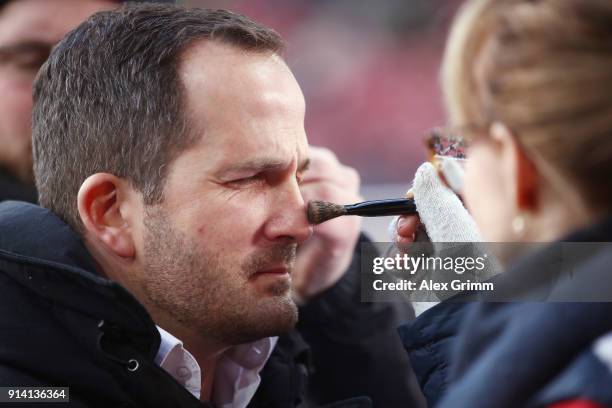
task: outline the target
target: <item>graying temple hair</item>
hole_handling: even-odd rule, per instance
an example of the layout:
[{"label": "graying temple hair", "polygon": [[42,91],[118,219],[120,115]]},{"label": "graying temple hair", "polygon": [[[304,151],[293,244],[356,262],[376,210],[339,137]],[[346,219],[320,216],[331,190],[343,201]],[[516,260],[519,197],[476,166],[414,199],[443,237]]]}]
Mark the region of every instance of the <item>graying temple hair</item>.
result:
[{"label": "graying temple hair", "polygon": [[209,39],[250,51],[280,53],[284,42],[276,32],[244,16],[223,10],[188,9],[168,4],[128,4],[116,10],[97,13],[71,32],[58,45],[41,69],[34,85],[33,140],[34,173],[41,205],[51,210],[78,231],[82,228],[77,208],[77,195],[82,182],[93,173],[106,172],[127,180],[142,193],[146,204],[161,202],[167,167],[178,155],[197,140],[185,112],[183,90],[178,73],[181,54],[196,40]]}]

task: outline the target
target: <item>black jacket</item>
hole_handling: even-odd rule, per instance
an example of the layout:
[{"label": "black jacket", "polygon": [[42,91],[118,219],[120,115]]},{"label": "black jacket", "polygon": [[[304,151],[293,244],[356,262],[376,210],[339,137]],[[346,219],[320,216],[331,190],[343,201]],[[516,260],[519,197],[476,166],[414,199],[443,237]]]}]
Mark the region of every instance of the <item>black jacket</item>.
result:
[{"label": "black jacket", "polygon": [[[594,346],[602,337],[612,332],[612,278],[611,274],[612,254],[612,219],[608,219],[566,237],[563,242],[602,242],[606,244],[585,246],[571,256],[553,249],[558,247],[550,246],[520,259],[504,274],[509,280],[501,284],[530,282],[525,293],[530,301],[498,302],[443,302],[428,310],[413,321],[400,327],[399,331],[430,406],[450,408],[469,407],[549,407],[561,402],[579,400],[587,407],[589,401],[605,406],[612,406],[612,372],[609,368],[610,362],[603,361],[594,351]],[[572,279],[565,281],[560,273],[564,270],[570,270]]]},{"label": "black jacket", "polygon": [[[0,207],[0,386],[69,386],[72,406],[103,407],[137,406],[148,407],[199,407],[212,405],[201,403],[153,361],[161,342],[158,331],[143,306],[119,284],[96,275],[93,261],[77,234],[50,212],[37,206],[14,202],[4,202]],[[401,346],[392,334],[396,323],[393,310],[388,306],[356,305],[351,315],[339,321],[336,331],[332,320],[348,309],[357,273],[351,272],[334,288],[303,310],[304,320],[300,324],[306,338],[313,338],[312,349],[296,330],[282,337],[262,372],[262,383],[249,407],[283,407],[308,406],[307,387],[318,404],[365,394],[381,402],[380,407],[410,406],[414,397],[404,374],[409,368],[398,352]],[[335,406],[356,408],[369,406],[369,398],[357,399]],[[385,386],[380,367],[386,364],[394,371],[387,371],[389,384]],[[372,386],[362,388],[361,376],[375,385],[380,384],[380,392]],[[326,369],[336,369],[336,378],[327,373]],[[309,373],[313,381],[308,386]]]}]

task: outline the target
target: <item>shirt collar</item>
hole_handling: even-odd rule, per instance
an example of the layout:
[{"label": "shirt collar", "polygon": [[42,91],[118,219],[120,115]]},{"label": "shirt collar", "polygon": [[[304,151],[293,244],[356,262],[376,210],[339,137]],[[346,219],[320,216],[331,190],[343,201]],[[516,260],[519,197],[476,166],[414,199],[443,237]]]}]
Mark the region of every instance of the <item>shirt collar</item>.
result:
[{"label": "shirt collar", "polygon": [[184,348],[182,342],[171,334],[158,326],[156,326],[160,334],[161,340],[160,347],[155,358],[155,363],[169,373],[174,379],[188,390],[192,394],[199,399],[201,391],[201,370],[199,365],[191,353]]},{"label": "shirt collar", "polygon": [[[278,337],[269,337],[250,343],[234,346],[224,352],[217,364],[213,389],[213,402],[223,408],[228,407],[245,408],[254,395],[261,381],[259,374],[270,356],[277,342]],[[182,341],[157,325],[161,340],[160,346],[154,362],[167,372],[197,398],[200,399],[202,373],[199,365],[191,353],[184,348]]]}]

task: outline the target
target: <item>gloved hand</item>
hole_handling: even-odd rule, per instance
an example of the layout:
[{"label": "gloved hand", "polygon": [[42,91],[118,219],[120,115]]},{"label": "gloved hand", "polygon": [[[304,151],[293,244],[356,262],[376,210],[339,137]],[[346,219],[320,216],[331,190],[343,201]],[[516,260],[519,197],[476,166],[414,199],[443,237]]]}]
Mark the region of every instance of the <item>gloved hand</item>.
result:
[{"label": "gloved hand", "polygon": [[[412,188],[408,194],[414,197],[419,216],[406,216],[400,217],[392,223],[393,233],[393,242],[410,242],[419,238],[411,236],[418,232],[418,226],[422,224],[431,242],[480,242],[481,238],[475,223],[456,194],[442,183],[433,165],[427,162],[421,165],[416,172]],[[452,169],[452,171],[462,171],[459,169]]]},{"label": "gloved hand", "polygon": [[[408,195],[414,197],[419,216],[399,216],[391,225],[393,232],[392,241],[398,244],[398,250],[402,251],[402,244],[429,240],[433,243],[434,253],[439,254],[452,249],[447,243],[476,242],[481,242],[481,237],[474,221],[457,195],[443,184],[434,166],[428,162],[421,165],[416,172],[413,185]],[[419,294],[418,300],[413,300],[413,306],[417,316],[439,302],[434,293],[430,293],[428,297]],[[455,181],[462,168],[456,167],[445,168],[445,178]],[[475,277],[476,280],[485,280],[493,271],[487,271],[481,276]],[[421,274],[421,279],[432,278],[426,274]]]}]

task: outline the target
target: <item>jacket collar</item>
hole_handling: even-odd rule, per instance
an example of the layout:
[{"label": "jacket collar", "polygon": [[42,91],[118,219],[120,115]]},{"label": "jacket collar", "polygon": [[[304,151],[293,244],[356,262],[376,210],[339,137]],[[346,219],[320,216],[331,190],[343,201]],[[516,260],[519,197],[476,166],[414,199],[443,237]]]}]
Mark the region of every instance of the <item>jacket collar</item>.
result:
[{"label": "jacket collar", "polygon": [[[612,217],[597,221],[589,226],[571,233],[554,243],[527,243],[525,247],[533,249],[518,257],[509,267],[506,272],[492,278],[496,283],[496,291],[490,296],[484,296],[490,300],[527,300],[540,301],[593,299],[583,293],[579,289],[589,292],[603,294],[608,300],[611,295],[607,285],[597,284],[592,275],[599,269],[592,266],[592,262],[611,257],[612,247]],[[566,298],[559,298],[561,292]]]},{"label": "jacket collar", "polygon": [[0,202],[0,249],[15,254],[30,258],[45,260],[55,263],[81,269],[94,274],[96,270],[94,262],[77,233],[50,211],[37,205],[14,201]]},{"label": "jacket collar", "polygon": [[77,233],[50,211],[38,206],[21,202],[2,202],[0,206],[0,271],[4,273],[40,297],[62,306],[83,312],[98,319],[106,326],[113,326],[138,336],[150,353],[154,353],[159,345],[159,335],[147,311],[132,294],[116,282],[107,279],[97,274],[94,262]]},{"label": "jacket collar", "polygon": [[601,219],[587,227],[568,234],[564,238],[559,241],[564,242],[612,242],[612,215]]}]

